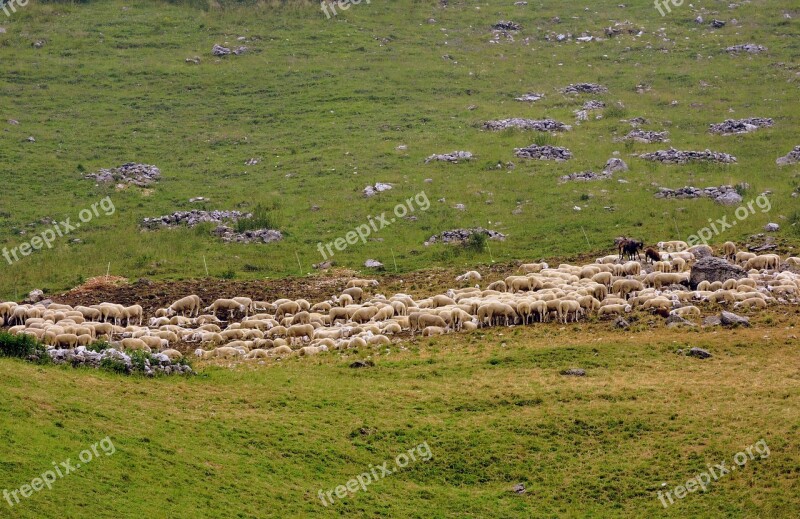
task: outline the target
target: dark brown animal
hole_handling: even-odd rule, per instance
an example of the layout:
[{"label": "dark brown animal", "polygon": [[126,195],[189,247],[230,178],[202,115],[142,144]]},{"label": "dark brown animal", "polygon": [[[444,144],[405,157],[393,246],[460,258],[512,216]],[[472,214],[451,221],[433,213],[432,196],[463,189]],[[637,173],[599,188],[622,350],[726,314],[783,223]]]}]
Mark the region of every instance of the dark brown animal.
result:
[{"label": "dark brown animal", "polygon": [[641,259],[640,251],[644,246],[643,242],[632,239],[626,239],[618,244],[619,258],[622,259],[625,255],[631,260],[637,259]]},{"label": "dark brown animal", "polygon": [[652,247],[648,247],[645,251],[645,256],[646,260],[650,260],[650,263],[661,261],[661,259],[660,255],[658,251]]}]

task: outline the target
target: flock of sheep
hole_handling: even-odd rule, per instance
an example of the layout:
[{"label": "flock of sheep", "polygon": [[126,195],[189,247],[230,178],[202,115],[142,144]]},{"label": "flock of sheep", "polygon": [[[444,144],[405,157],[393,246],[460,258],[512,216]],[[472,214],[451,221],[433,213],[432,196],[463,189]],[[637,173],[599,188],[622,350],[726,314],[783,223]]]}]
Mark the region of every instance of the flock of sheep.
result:
[{"label": "flock of sheep", "polygon": [[636,310],[690,318],[702,315],[695,303],[715,303],[735,309],[762,309],[771,304],[797,304],[800,300],[800,276],[791,270],[800,266],[800,258],[792,257],[782,261],[779,255],[738,252],[731,241],[722,246],[723,256],[747,269],[747,277],[715,282],[702,281],[694,290],[689,290],[689,271],[697,256],[714,254],[706,244],[690,248],[683,241],[659,242],[657,252],[647,251],[652,261],[623,261],[621,253],[598,258],[595,263],[579,266],[564,264],[552,269],[545,263],[522,263],[518,273],[480,288],[481,275],[473,270],[455,278],[463,284],[476,284],[416,300],[408,294],[395,294],[390,297],[374,293],[379,284],[376,280],[351,279],[344,290],[325,301],[313,304],[305,300],[280,299],[270,302],[243,297],[216,300],[205,308],[199,296],[189,295],[156,312],[145,325],[142,307],[103,303],[87,306],[0,303],[0,326],[9,326],[9,332],[31,334],[50,348],[72,348],[104,339],[119,349],[158,351],[177,361],[182,355],[176,348],[185,343],[198,345],[195,354],[202,358],[270,358],[291,355],[312,355],[324,351],[389,345],[394,337],[405,332],[430,336],[491,326],[510,326],[552,321],[566,323],[593,316],[600,318],[621,316]]}]

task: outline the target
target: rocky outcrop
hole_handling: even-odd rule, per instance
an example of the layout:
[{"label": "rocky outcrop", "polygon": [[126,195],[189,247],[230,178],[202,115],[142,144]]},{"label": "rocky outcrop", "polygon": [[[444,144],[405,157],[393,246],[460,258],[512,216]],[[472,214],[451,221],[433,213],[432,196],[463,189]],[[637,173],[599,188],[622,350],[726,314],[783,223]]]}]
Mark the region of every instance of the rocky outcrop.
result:
[{"label": "rocky outcrop", "polygon": [[199,224],[204,223],[214,223],[218,224],[227,221],[235,221],[243,219],[248,219],[252,217],[252,213],[243,213],[239,211],[227,211],[215,210],[211,211],[195,210],[190,211],[180,211],[167,215],[156,217],[143,219],[141,225],[143,228],[152,229],[183,226],[194,227]]},{"label": "rocky outcrop", "polygon": [[544,98],[544,94],[538,93],[528,93],[514,99],[523,102],[535,102]]},{"label": "rocky outcrop", "polygon": [[641,143],[653,143],[668,142],[667,136],[668,132],[647,131],[639,129],[636,129],[629,132],[622,140],[632,140]]},{"label": "rocky outcrop", "polygon": [[608,89],[604,86],[598,84],[590,83],[578,83],[576,84],[571,84],[561,90],[562,93],[567,94],[584,94],[591,93],[596,94],[607,93]]},{"label": "rocky outcrop", "polygon": [[740,267],[730,263],[723,258],[715,257],[706,257],[699,260],[692,266],[690,276],[690,287],[695,290],[698,284],[704,281],[708,281],[712,283],[716,281],[724,282],[729,279],[739,279],[747,277],[747,273]]},{"label": "rocky outcrop", "polygon": [[[686,199],[709,198],[723,205],[734,205],[742,202],[743,198],[739,194],[736,187],[727,185],[715,187],[698,188],[690,186],[685,186],[681,188],[673,189],[661,187],[655,195],[656,198],[677,199]],[[746,189],[750,186],[744,183],[738,185],[739,189]]]},{"label": "rocky outcrop", "polygon": [[490,230],[479,227],[478,228],[466,229],[457,229],[445,231],[437,235],[431,236],[424,244],[427,246],[431,244],[439,242],[444,243],[461,243],[466,241],[472,234],[482,234],[486,235],[488,239],[503,241],[507,236],[494,230]]},{"label": "rocky outcrop", "polygon": [[655,152],[643,154],[640,157],[646,160],[661,162],[667,164],[685,164],[691,162],[702,162],[731,163],[737,163],[736,157],[725,153],[715,152],[709,150],[701,151],[682,151],[671,148],[668,150],[660,150]]},{"label": "rocky outcrop", "polygon": [[100,169],[97,173],[85,175],[84,178],[92,179],[100,183],[108,183],[112,182],[126,184],[132,184],[141,187],[146,187],[158,181],[161,175],[160,169],[153,165],[134,163],[133,162],[124,164],[118,168],[106,169]]},{"label": "rocky outcrop", "polygon": [[724,50],[729,53],[739,53],[744,52],[749,53],[756,54],[768,51],[768,50],[765,46],[749,43],[747,44],[741,44],[728,47]]},{"label": "rocky outcrop", "polygon": [[546,132],[554,132],[567,131],[571,130],[571,126],[565,124],[551,119],[538,120],[517,118],[489,121],[484,123],[483,128],[488,130],[497,131],[513,128],[525,130],[532,130]]},{"label": "rocky outcrop", "polygon": [[52,349],[47,352],[54,364],[69,364],[75,367],[87,367],[91,368],[110,367],[127,374],[138,373],[148,376],[159,374],[169,375],[174,374],[193,374],[192,368],[188,365],[172,362],[168,356],[160,353],[148,354],[141,363],[135,363],[130,355],[112,348],[98,352],[92,351],[83,346],[72,349]]},{"label": "rocky outcrop", "polygon": [[264,229],[248,230],[241,232],[237,232],[232,228],[221,225],[214,230],[214,234],[221,238],[224,242],[247,243],[251,243],[255,242],[262,243],[268,243],[281,240],[284,237],[280,231],[271,229]]},{"label": "rocky outcrop", "polygon": [[760,128],[772,127],[774,123],[773,119],[769,118],[749,118],[737,120],[729,119],[721,123],[711,124],[709,129],[710,133],[718,134],[724,136],[749,133]]},{"label": "rocky outcrop", "polygon": [[788,165],[795,164],[800,162],[800,146],[795,146],[792,151],[791,151],[786,155],[777,159],[775,164],[782,165]]},{"label": "rocky outcrop", "polygon": [[515,149],[515,155],[521,158],[545,160],[550,160],[563,161],[571,159],[573,156],[570,150],[566,148],[548,145],[541,146],[534,144],[527,147]]},{"label": "rocky outcrop", "polygon": [[458,163],[460,161],[465,161],[473,159],[473,154],[468,151],[456,151],[446,154],[434,154],[428,157],[425,161],[426,164],[432,161],[442,161],[454,163]]},{"label": "rocky outcrop", "polygon": [[382,192],[386,191],[391,190],[393,186],[391,184],[379,182],[375,184],[364,188],[363,192],[366,197],[370,197]]}]

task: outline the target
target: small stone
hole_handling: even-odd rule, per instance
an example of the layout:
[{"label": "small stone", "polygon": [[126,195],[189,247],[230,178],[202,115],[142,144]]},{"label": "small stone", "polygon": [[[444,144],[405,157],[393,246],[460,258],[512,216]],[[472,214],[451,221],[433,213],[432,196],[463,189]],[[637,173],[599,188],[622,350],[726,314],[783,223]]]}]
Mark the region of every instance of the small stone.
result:
[{"label": "small stone", "polygon": [[374,367],[375,365],[373,361],[371,360],[358,360],[354,362],[348,367],[353,368],[361,368]]},{"label": "small stone", "polygon": [[706,350],[696,347],[692,347],[687,354],[689,356],[698,358],[702,359],[706,359],[712,357],[712,354]]},{"label": "small stone", "polygon": [[586,375],[586,371],[584,369],[576,368],[572,368],[570,369],[564,370],[560,372],[561,375],[568,376],[575,376],[582,377]]},{"label": "small stone", "polygon": [[[523,483],[515,484],[512,490],[517,494],[524,494],[526,491],[525,487]],[[524,3],[527,4],[527,2]]]},{"label": "small stone", "polygon": [[722,324],[728,326],[750,326],[749,319],[731,312],[726,311],[722,311],[720,315],[720,319]]},{"label": "small stone", "polygon": [[769,223],[765,225],[764,230],[768,232],[775,232],[779,230],[780,228],[779,224],[775,223]]},{"label": "small stone", "polygon": [[373,259],[369,259],[365,261],[364,266],[368,268],[380,269],[384,269],[384,265],[380,262],[376,260]]}]

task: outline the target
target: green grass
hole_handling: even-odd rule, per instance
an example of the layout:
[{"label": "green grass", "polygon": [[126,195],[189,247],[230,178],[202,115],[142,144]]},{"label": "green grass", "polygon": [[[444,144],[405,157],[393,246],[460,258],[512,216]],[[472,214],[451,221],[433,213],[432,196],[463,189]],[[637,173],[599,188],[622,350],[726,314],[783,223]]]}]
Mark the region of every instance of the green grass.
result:
[{"label": "green grass", "polygon": [[[4,100],[0,149],[4,187],[0,195],[0,246],[13,248],[44,229],[41,218],[65,219],[109,194],[118,210],[112,217],[99,216],[53,246],[2,268],[0,297],[16,299],[34,287],[59,290],[106,271],[131,278],[186,279],[205,276],[204,255],[212,275],[231,272],[243,279],[298,275],[297,256],[305,273],[322,258],[316,249],[424,189],[433,205],[415,221],[399,220],[390,227],[334,256],[339,265],[358,268],[370,257],[407,271],[434,266],[464,267],[491,261],[525,260],[606,250],[613,236],[628,233],[650,242],[687,237],[708,222],[733,212],[710,201],[655,201],[653,183],[670,187],[750,182],[752,195],[771,189],[773,211],[753,216],[717,240],[739,240],[796,211],[789,193],[798,183],[798,167],[778,168],[773,162],[797,144],[795,130],[800,124],[796,70],[798,28],[783,12],[798,14],[792,0],[754,1],[729,10],[723,2],[703,2],[721,18],[740,22],[715,31],[692,22],[696,14],[686,4],[662,19],[649,2],[618,8],[619,1],[593,1],[588,11],[577,4],[549,1],[516,8],[511,2],[451,2],[443,9],[434,1],[377,1],[356,5],[328,21],[314,2],[250,2],[246,8],[198,9],[203,2],[87,2],[31,3],[0,22],[8,31],[0,36],[0,95]],[[267,208],[261,222],[277,224],[287,237],[280,243],[249,245],[220,243],[206,228],[139,232],[140,219],[192,208],[253,210]],[[661,166],[629,156],[666,146],[614,143],[630,129],[620,116],[649,118],[648,128],[670,130],[670,144],[680,149],[711,149],[733,153],[740,163],[728,166]],[[479,126],[485,120],[513,116],[556,119],[574,124],[573,110],[592,97],[606,101],[603,119],[586,121],[567,134],[545,137],[529,132],[485,132]],[[96,186],[81,175],[128,161],[157,164],[164,178],[152,191]],[[421,243],[445,229],[480,225],[506,233],[510,238],[475,256]],[[629,164],[630,172],[617,175],[630,183],[557,184],[557,176],[601,167],[615,150]],[[625,35],[588,44],[546,42],[546,31],[601,34],[603,28],[624,19],[645,30],[643,37]],[[745,136],[723,137],[707,133],[708,124],[732,117],[773,116],[776,127]],[[571,148],[576,158],[563,164],[515,159],[512,150],[540,140]],[[510,18],[524,26],[514,43],[489,44],[491,23]],[[581,80],[603,83],[611,92],[600,96],[562,96],[556,89]],[[213,43],[237,45],[237,36],[248,36],[252,53],[220,60],[209,55]],[[473,151],[477,159],[464,164],[422,164],[428,155],[457,149]],[[768,46],[767,55],[728,56],[724,47],[750,41]],[[395,189],[366,200],[360,190],[377,181],[395,183]],[[512,98],[529,91],[543,91],[548,97],[531,105]],[[797,230],[785,224],[780,234],[797,243]],[[516,162],[514,170],[495,170],[497,162]],[[192,196],[206,196],[211,202],[189,205]],[[637,84],[649,84],[652,90],[638,95]],[[261,158],[256,166],[244,166],[249,158]],[[200,66],[183,62],[200,55]],[[669,42],[655,33],[664,26]]]},{"label": "green grass", "polygon": [[[629,338],[629,333],[594,330],[593,339],[586,339],[587,325],[564,331],[549,327],[494,331],[413,342],[409,350],[375,355],[375,368],[348,369],[351,360],[330,355],[268,365],[206,365],[200,377],[147,379],[59,367],[41,368],[21,361],[0,359],[0,378],[3,382],[0,488],[15,489],[43,472],[109,435],[117,452],[100,457],[12,509],[0,502],[3,517],[143,517],[507,517],[793,517],[798,503],[798,383],[794,367],[797,344],[779,334],[762,341],[763,329],[687,334],[663,329]],[[770,457],[753,461],[665,510],[655,494],[665,482],[671,489],[714,464],[727,460],[762,439],[769,445]],[[414,463],[325,509],[317,496],[387,461],[426,441],[434,457]],[[704,361],[673,354],[691,344],[710,349],[715,357]],[[587,369],[587,377],[564,377],[558,372],[575,366]],[[527,487],[524,496],[511,491],[518,482]]]}]

